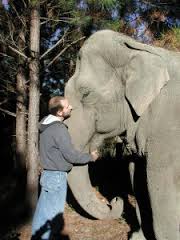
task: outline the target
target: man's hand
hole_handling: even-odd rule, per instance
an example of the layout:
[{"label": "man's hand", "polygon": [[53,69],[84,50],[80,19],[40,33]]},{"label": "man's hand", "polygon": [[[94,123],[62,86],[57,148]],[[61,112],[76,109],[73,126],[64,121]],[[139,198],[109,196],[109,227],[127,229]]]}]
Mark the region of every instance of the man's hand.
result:
[{"label": "man's hand", "polygon": [[95,150],[90,153],[94,161],[96,161],[99,157],[98,151],[96,150]]}]

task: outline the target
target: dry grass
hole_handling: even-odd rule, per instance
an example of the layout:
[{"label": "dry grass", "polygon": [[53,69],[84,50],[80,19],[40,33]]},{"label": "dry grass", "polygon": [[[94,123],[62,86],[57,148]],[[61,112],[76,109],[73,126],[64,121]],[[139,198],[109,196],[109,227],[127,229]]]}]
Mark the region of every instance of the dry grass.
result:
[{"label": "dry grass", "polygon": [[123,219],[117,220],[91,220],[83,217],[78,214],[74,211],[70,210],[67,206],[65,212],[65,230],[69,236],[70,240],[103,240],[101,239],[110,240],[127,240],[127,234],[130,230],[128,225],[127,224]]},{"label": "dry grass", "polygon": [[[128,232],[130,231],[130,227],[128,225],[124,220],[125,219],[113,220],[92,220],[84,217],[80,215],[70,207],[66,205],[64,216],[65,223],[65,227],[62,234],[69,237],[67,238],[70,240],[103,240],[101,239],[108,240],[127,240],[128,238]],[[26,240],[30,239],[31,228],[31,224],[26,224],[18,228],[17,231],[20,235],[18,239],[21,240]]]},{"label": "dry grass", "polygon": [[165,49],[176,51],[180,51],[180,28],[174,28],[170,30],[164,34],[163,33],[161,39],[154,41],[153,45],[160,47],[167,48]]}]

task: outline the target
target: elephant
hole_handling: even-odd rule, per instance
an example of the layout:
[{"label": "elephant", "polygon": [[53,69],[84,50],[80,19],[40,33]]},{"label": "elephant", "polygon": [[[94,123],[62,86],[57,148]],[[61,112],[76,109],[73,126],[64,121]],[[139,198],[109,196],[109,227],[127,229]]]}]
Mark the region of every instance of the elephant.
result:
[{"label": "elephant", "polygon": [[[131,235],[131,239],[145,240],[180,240],[180,123],[180,53],[141,43],[124,34],[108,30],[102,30],[93,34],[86,40],[78,53],[75,72],[65,86],[65,95],[73,106],[72,116],[66,121],[74,145],[81,151],[91,151],[100,147],[105,139],[118,136],[132,157],[129,167],[133,187],[137,201],[137,215],[140,225],[140,230]],[[117,218],[121,216],[123,209],[123,199],[115,198],[108,204],[98,199],[92,187],[88,173],[88,165],[85,166],[75,166],[68,176],[68,183],[73,194],[78,202],[84,210],[96,219]],[[139,197],[142,191],[142,184],[146,188],[143,198]],[[150,209],[147,215],[145,208]],[[138,175],[141,180],[136,181]]]}]

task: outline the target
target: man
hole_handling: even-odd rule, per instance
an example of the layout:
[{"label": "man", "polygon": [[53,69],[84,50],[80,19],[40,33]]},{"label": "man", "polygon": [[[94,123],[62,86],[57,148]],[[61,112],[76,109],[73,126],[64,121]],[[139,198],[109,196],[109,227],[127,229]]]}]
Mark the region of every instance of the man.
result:
[{"label": "man", "polygon": [[[63,213],[66,199],[67,187],[67,172],[69,172],[73,166],[73,164],[85,164],[96,161],[98,157],[97,151],[94,151],[90,154],[86,153],[82,153],[74,149],[74,148],[71,142],[71,139],[66,126],[63,122],[66,119],[71,116],[72,107],[66,98],[57,96],[50,99],[49,104],[49,110],[50,114],[41,121],[40,126],[40,159],[42,164],[43,170],[40,180],[41,187],[41,191],[40,196],[38,201],[33,219],[32,226],[32,231],[33,239],[49,239],[53,229],[51,222],[56,218],[58,214]],[[41,234],[41,238],[39,237]]]}]

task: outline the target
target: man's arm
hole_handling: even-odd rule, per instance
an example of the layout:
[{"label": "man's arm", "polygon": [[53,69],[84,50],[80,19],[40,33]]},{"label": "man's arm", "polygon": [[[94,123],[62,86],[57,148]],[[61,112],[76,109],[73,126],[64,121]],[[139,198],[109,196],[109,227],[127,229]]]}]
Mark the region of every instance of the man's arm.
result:
[{"label": "man's arm", "polygon": [[74,147],[71,141],[71,138],[68,131],[64,126],[60,126],[60,133],[59,133],[57,138],[56,139],[56,143],[58,146],[63,156],[66,160],[67,161],[73,164],[85,164],[89,162],[94,162],[98,157],[97,151],[95,151],[91,154],[86,153],[82,153],[74,148]]}]

